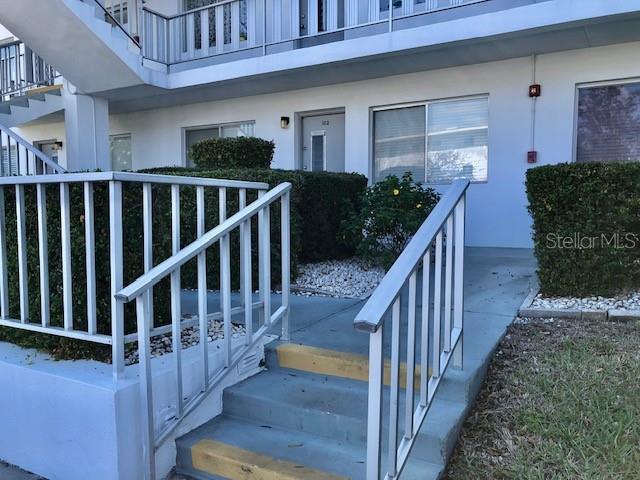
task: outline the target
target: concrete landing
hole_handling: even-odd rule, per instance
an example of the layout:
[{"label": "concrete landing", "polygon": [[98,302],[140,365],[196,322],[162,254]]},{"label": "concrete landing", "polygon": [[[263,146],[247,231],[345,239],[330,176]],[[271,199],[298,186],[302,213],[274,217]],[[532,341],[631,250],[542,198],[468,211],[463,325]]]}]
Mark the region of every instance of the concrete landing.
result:
[{"label": "concrete landing", "polygon": [[[266,371],[227,389],[224,394],[223,414],[178,440],[178,472],[199,479],[230,478],[286,478],[291,468],[298,468],[299,478],[364,478],[366,450],[367,400],[367,358],[369,335],[353,330],[353,319],[364,301],[311,297],[293,297],[291,319],[291,342],[286,344],[275,342],[267,347]],[[426,480],[440,478],[457,440],[462,423],[482,384],[493,352],[529,289],[535,270],[535,262],[530,251],[486,249],[468,249],[465,270],[465,323],[464,370],[447,370],[401,478]],[[401,390],[400,418],[404,418],[404,390]],[[385,335],[385,353],[389,357],[389,335]],[[388,425],[384,425],[383,438],[386,444]],[[238,467],[238,455],[247,461]],[[390,392],[385,388],[385,406]],[[406,314],[407,304],[403,302],[401,308]],[[253,461],[247,452],[254,454],[257,460]],[[383,467],[388,459],[384,452]],[[388,420],[388,411],[382,417]]]}]

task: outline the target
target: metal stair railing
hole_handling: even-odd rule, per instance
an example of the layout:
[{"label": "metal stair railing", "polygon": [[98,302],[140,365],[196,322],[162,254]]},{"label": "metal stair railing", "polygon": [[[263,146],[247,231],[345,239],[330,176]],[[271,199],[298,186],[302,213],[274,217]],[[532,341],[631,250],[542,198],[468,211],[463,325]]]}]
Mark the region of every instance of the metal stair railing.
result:
[{"label": "metal stair railing", "polygon": [[[370,334],[368,413],[366,469],[366,480],[393,479],[400,476],[444,374],[452,362],[453,368],[462,368],[464,324],[463,306],[465,211],[466,192],[469,185],[468,180],[456,180],[419,229],[354,320],[355,328]],[[405,416],[403,422],[399,417],[400,391],[400,353],[406,349]],[[388,459],[383,464],[383,411],[388,411]],[[391,329],[390,340],[390,372],[386,372],[383,333],[389,325]],[[383,405],[385,373],[390,377],[389,406]],[[418,308],[418,278],[421,274],[421,308]],[[401,335],[402,318],[406,318],[406,335]],[[401,301],[407,298],[407,312],[401,312]],[[415,389],[419,378],[419,388],[417,406]],[[435,250],[435,262],[432,273],[431,261]],[[400,426],[403,427],[402,439],[398,439]],[[420,361],[418,374],[416,360],[418,352]]]},{"label": "metal stair railing", "polygon": [[[247,206],[246,197],[241,191],[239,211],[205,233],[203,195],[200,189],[197,195],[197,211],[202,213],[198,222],[198,239],[179,250],[179,215],[173,222],[174,255],[156,266],[115,295],[121,310],[126,303],[135,301],[137,316],[137,335],[139,358],[142,435],[145,472],[144,480],[155,479],[155,452],[187,415],[195,409],[259,343],[264,335],[281,322],[283,339],[287,339],[289,334],[290,250],[290,198],[291,184],[284,182],[266,193],[261,192],[257,200]],[[173,343],[174,410],[168,419],[157,419],[154,413],[154,378],[152,370],[149,332],[152,324],[151,301],[151,289],[165,278],[170,278],[171,324]],[[186,382],[183,376],[183,353],[181,345],[181,302],[180,277],[181,267],[192,259],[197,261],[197,289],[200,341],[198,346],[199,388],[187,399]],[[224,337],[222,341],[222,366],[211,370],[209,357],[216,352],[208,344],[208,298],[206,264],[206,250],[216,246],[220,248],[220,303]],[[280,218],[282,298],[281,305],[273,311],[271,298],[271,206],[280,202]],[[231,237],[238,232],[240,247],[240,283],[241,306],[234,309],[231,303]],[[254,303],[252,287],[252,242],[251,227],[253,218],[257,218],[258,229],[259,301]],[[244,341],[233,342],[231,321],[234,314],[242,315],[246,331]],[[151,210],[143,209],[144,225],[150,225]],[[253,309],[258,309],[259,317],[257,327],[254,332]],[[226,219],[225,212],[221,211],[220,218]]]}]

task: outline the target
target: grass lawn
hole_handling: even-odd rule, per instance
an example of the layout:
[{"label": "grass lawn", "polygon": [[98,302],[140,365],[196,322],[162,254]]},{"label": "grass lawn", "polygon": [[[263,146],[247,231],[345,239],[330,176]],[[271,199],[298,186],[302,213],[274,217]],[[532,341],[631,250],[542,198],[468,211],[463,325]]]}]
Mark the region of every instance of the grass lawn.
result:
[{"label": "grass lawn", "polygon": [[640,323],[584,322],[560,320],[521,320],[510,328],[490,367],[486,383],[471,414],[464,425],[460,440],[448,468],[447,479],[640,479]]}]

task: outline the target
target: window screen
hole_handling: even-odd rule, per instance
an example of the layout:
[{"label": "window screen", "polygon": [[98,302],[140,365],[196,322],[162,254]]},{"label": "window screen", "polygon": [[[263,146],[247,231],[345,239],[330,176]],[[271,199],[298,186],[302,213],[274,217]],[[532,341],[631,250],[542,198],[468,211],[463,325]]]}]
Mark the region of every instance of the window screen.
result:
[{"label": "window screen", "polygon": [[374,112],[374,162],[375,166],[374,181],[384,180],[387,176],[394,175],[400,177],[407,172],[412,172],[414,181],[424,181],[425,153],[425,106],[410,107],[378,111]]},{"label": "window screen", "polygon": [[316,135],[312,135],[312,148],[311,152],[312,156],[312,171],[324,171],[325,144],[325,134],[318,134]]},{"label": "window screen", "polygon": [[629,84],[579,88],[578,95],[577,141],[576,161],[581,163],[590,162],[627,162],[640,160],[640,83],[629,83]]},{"label": "window screen", "polygon": [[110,136],[110,151],[112,170],[117,171],[132,170],[132,156],[131,135],[127,134],[128,135],[116,135]]},{"label": "window screen", "polygon": [[433,103],[428,106],[428,150],[426,171],[426,180],[430,183],[448,183],[459,178],[465,178],[474,181],[487,181],[488,145],[488,98],[483,98],[465,100]]}]

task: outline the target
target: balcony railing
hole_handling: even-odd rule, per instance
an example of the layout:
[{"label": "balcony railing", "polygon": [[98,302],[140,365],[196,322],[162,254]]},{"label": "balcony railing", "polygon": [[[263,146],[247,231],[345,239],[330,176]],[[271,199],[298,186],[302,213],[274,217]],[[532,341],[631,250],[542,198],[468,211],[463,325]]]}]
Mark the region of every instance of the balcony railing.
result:
[{"label": "balcony railing", "polygon": [[0,46],[0,101],[8,101],[11,97],[25,94],[29,90],[39,87],[53,85],[55,81],[59,76],[54,67],[49,64],[43,59],[36,54],[22,42],[18,41]]},{"label": "balcony railing", "polygon": [[[142,8],[141,21],[141,46],[144,58],[167,64],[173,64],[242,51],[247,56],[264,55],[290,49],[362,36],[365,32],[356,30],[369,29],[370,34],[382,33],[399,28],[406,28],[406,22],[410,18],[484,2],[490,0],[393,0],[390,13],[389,0],[277,0],[222,0],[178,15],[167,16],[147,8]],[[400,27],[399,22],[405,21],[405,27]]]}]

